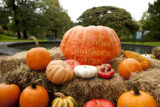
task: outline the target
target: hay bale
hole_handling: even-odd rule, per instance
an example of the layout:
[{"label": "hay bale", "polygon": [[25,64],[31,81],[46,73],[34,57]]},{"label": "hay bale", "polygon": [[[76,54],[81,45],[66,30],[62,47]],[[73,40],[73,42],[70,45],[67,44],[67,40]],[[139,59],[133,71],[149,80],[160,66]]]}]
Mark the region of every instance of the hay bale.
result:
[{"label": "hay bale", "polygon": [[64,93],[65,95],[69,95],[74,97],[78,104],[78,107],[82,107],[86,101],[97,98],[102,98],[107,99],[113,102],[116,102],[118,98],[122,93],[126,91],[126,87],[122,78],[116,73],[112,79],[108,80],[99,78],[87,79],[83,79],[75,77],[74,78],[72,81],[65,84],[64,85],[56,86],[50,82],[49,82],[47,78],[46,79],[45,71],[31,71],[28,67],[28,66],[24,64],[20,66],[15,70],[16,71],[5,73],[7,74],[3,77],[3,81],[14,83],[18,85],[21,89],[21,90],[31,84],[31,82],[37,79],[43,79],[43,81],[40,85],[46,88],[48,92],[50,97],[50,101],[52,101],[54,97],[53,94],[53,92],[57,92],[56,91]]},{"label": "hay bale", "polygon": [[150,59],[151,66],[150,69],[159,68],[160,70],[160,60],[154,59]]},{"label": "hay bale", "polygon": [[[113,102],[116,102],[118,97],[125,91],[130,90],[130,88],[125,86],[127,86],[124,80],[120,77],[118,73],[115,73],[114,78],[107,80],[98,78],[90,79],[83,79],[75,77],[72,81],[61,86],[56,86],[50,82],[48,80],[45,75],[45,71],[31,71],[25,63],[25,58],[27,51],[25,52],[18,53],[12,56],[0,58],[0,77],[2,77],[3,81],[11,82],[16,84],[20,86],[21,89],[23,89],[32,83],[30,82],[40,78],[43,79],[43,82],[39,84],[46,88],[50,96],[50,101],[52,101],[54,97],[53,92],[59,91],[65,94],[66,95],[70,95],[74,97],[78,103],[78,107],[82,107],[85,102],[92,99],[98,98],[102,98],[107,99]],[[131,81],[141,90],[145,91],[149,93],[155,98],[159,105],[160,107],[160,77],[159,79],[160,71],[160,60],[152,59],[150,60],[151,64],[151,67],[145,71],[137,73],[132,73],[130,80]],[[51,53],[52,59],[58,59],[63,60],[65,59],[59,48],[56,47],[48,51]],[[118,70],[118,66],[120,62],[125,58],[122,57],[121,57],[113,59],[110,63],[111,65],[117,72]]]},{"label": "hay bale", "polygon": [[160,77],[160,72],[159,68],[157,68],[159,69],[155,68],[150,69],[152,68],[149,69],[146,71],[134,73],[133,72],[130,78],[130,81],[134,83],[137,87],[138,89],[149,93],[154,97],[159,105],[160,107],[160,80],[159,75]]},{"label": "hay bale", "polygon": [[125,59],[124,57],[117,57],[119,58],[114,58],[113,61],[112,59],[110,63],[113,69],[117,72],[118,72],[118,65],[119,65],[121,61]]},{"label": "hay bale", "polygon": [[[0,58],[0,74],[2,77],[6,74],[5,73],[15,70],[17,66],[21,66],[19,65],[27,63],[26,62],[25,58],[26,58],[27,51],[23,51],[25,52],[21,52],[16,54],[12,56],[7,56]],[[55,47],[49,50],[49,51],[51,55],[52,59],[57,59],[64,60],[65,58],[61,52],[59,47]]]},{"label": "hay bale", "polygon": [[99,98],[104,99],[106,99],[113,102],[114,103],[116,102],[118,98],[122,93],[126,91],[126,87],[122,78],[116,73],[112,79],[108,80],[99,78],[89,79],[74,78],[74,80],[72,82],[65,84],[61,87],[61,92],[62,92],[67,95],[72,95],[76,100],[79,105],[78,107],[82,107],[86,101]]},{"label": "hay bale", "polygon": [[156,59],[159,59],[160,61],[160,46],[156,46],[158,47],[154,47],[152,51],[152,54],[155,55]]}]

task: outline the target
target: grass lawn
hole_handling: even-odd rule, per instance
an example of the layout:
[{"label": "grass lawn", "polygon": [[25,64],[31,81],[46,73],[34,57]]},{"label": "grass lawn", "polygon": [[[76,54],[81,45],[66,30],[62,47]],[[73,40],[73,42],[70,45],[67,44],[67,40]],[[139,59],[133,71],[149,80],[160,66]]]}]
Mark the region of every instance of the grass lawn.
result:
[{"label": "grass lawn", "polygon": [[[32,41],[34,40],[21,39],[17,39],[17,37],[5,36],[7,35],[0,34],[0,42],[21,42],[28,41]],[[49,41],[46,39],[47,40],[39,39],[37,40],[40,41]]]},{"label": "grass lawn", "polygon": [[[143,45],[141,44],[145,45],[158,46],[160,46],[160,42],[142,42],[144,43],[140,42],[136,42],[134,43],[138,45]],[[130,44],[134,44],[133,42],[122,42],[120,43]]]}]

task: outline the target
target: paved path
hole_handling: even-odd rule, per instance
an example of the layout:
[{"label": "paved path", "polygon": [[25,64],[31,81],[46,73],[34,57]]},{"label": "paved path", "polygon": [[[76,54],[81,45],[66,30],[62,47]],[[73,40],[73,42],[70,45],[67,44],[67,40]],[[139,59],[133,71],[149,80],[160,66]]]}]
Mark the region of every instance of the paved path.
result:
[{"label": "paved path", "polygon": [[0,42],[0,56],[5,55],[12,55],[19,51],[23,51],[22,50],[9,47],[7,45],[15,43],[18,43],[16,42]]}]

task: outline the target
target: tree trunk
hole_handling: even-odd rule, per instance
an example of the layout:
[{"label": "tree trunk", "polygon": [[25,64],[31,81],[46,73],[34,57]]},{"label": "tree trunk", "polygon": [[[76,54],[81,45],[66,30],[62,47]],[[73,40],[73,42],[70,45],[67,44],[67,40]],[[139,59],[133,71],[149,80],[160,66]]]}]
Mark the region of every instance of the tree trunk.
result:
[{"label": "tree trunk", "polygon": [[21,35],[19,31],[17,33],[17,38],[20,39],[21,39]]},{"label": "tree trunk", "polygon": [[55,31],[55,38],[56,40],[58,36],[57,35],[57,31]]},{"label": "tree trunk", "polygon": [[28,39],[27,33],[25,29],[23,32],[23,37],[24,39]]}]

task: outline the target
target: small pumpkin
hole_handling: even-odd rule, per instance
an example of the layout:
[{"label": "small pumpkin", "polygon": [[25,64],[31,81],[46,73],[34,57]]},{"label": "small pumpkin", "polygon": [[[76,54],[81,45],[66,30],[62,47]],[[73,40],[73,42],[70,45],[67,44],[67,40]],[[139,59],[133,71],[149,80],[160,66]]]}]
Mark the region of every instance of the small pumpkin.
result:
[{"label": "small pumpkin", "polygon": [[118,66],[118,71],[121,76],[126,79],[130,79],[129,78],[131,74],[131,72],[141,72],[143,69],[141,64],[140,63],[140,62],[133,58],[127,58],[125,59],[121,62],[120,63]]},{"label": "small pumpkin", "polygon": [[87,65],[78,65],[80,66],[76,66],[74,69],[75,74],[77,77],[86,78],[91,78],[96,76],[98,72],[96,67],[95,66]]},{"label": "small pumpkin", "polygon": [[148,59],[141,55],[135,52],[131,51],[125,51],[124,54],[125,57],[128,58],[133,58],[137,60],[141,63],[144,70],[148,69],[150,66],[150,61]]},{"label": "small pumpkin", "polygon": [[67,62],[60,60],[55,60],[51,61],[48,65],[46,69],[46,75],[48,79],[48,80],[57,85],[60,84],[64,84],[64,83],[69,81],[73,79],[74,75],[74,72],[72,68]]},{"label": "small pumpkin", "polygon": [[33,82],[31,86],[26,87],[22,92],[20,96],[20,100],[19,101],[20,107],[48,107],[49,100],[49,96],[47,90],[41,86],[37,85],[37,83],[41,80],[37,80]]},{"label": "small pumpkin", "polygon": [[148,93],[143,91],[139,91],[134,84],[133,84],[129,82],[129,84],[133,87],[133,91],[128,91],[122,94],[118,99],[117,103],[117,107],[158,107],[158,105],[153,97]]},{"label": "small pumpkin", "polygon": [[20,94],[20,90],[18,86],[15,84],[11,84],[1,83],[0,86],[0,107],[14,107],[17,103],[19,99]]},{"label": "small pumpkin", "polygon": [[61,42],[60,47],[61,51],[67,59],[73,59],[77,60],[84,65],[98,65],[109,62],[111,60],[116,57],[120,56],[121,52],[121,46],[120,41],[115,31],[112,29],[108,27],[102,26],[93,26],[84,27],[79,25],[72,28],[65,33]]},{"label": "small pumpkin", "polygon": [[84,106],[85,107],[114,107],[114,106],[110,101],[103,99],[93,99],[95,100],[91,100],[87,102]]},{"label": "small pumpkin", "polygon": [[75,101],[73,97],[69,96],[65,96],[61,93],[57,92],[54,93],[55,96],[59,96],[59,97],[53,100],[52,105],[51,107],[77,107],[76,101]]},{"label": "small pumpkin", "polygon": [[75,66],[81,65],[81,63],[76,60],[72,59],[68,59],[66,60],[65,60],[72,68],[74,71]]},{"label": "small pumpkin", "polygon": [[31,37],[30,38],[34,39],[35,43],[36,41],[37,47],[30,49],[27,53],[26,58],[26,62],[29,68],[33,69],[34,70],[41,70],[45,69],[48,64],[51,60],[51,56],[47,49],[43,48],[44,47],[39,47],[38,40],[34,37],[33,36]]}]

